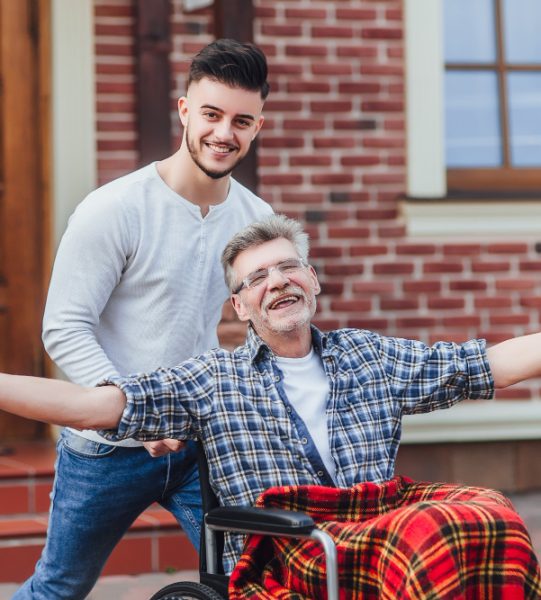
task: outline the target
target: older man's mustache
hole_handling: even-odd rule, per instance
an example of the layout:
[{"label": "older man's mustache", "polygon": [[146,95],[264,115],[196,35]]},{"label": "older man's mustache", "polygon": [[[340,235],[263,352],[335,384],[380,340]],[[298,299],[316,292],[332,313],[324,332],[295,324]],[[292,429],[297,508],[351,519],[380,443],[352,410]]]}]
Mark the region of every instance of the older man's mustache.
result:
[{"label": "older man's mustache", "polygon": [[296,296],[303,300],[307,301],[307,296],[303,289],[298,286],[289,286],[279,292],[274,292],[269,298],[265,298],[262,306],[263,310],[267,311],[271,305],[283,298],[291,295]]}]

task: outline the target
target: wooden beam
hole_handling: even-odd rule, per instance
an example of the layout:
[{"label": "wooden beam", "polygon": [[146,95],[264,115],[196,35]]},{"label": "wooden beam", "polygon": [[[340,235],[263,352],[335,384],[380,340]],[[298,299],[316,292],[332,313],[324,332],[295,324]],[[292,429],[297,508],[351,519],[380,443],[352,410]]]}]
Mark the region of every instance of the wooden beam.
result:
[{"label": "wooden beam", "polygon": [[171,76],[169,55],[171,47],[170,32],[170,22],[171,4],[170,0],[137,0],[136,49],[137,71],[137,110],[139,141],[138,139],[139,164],[143,165],[165,157],[171,153],[171,102],[170,98]]},{"label": "wooden beam", "polygon": [[[243,42],[253,42],[253,27],[254,13],[253,0],[214,0],[214,34],[216,38],[231,38]],[[252,144],[249,152],[233,173],[234,177],[253,192],[257,193],[258,182],[257,163],[257,138]]]}]

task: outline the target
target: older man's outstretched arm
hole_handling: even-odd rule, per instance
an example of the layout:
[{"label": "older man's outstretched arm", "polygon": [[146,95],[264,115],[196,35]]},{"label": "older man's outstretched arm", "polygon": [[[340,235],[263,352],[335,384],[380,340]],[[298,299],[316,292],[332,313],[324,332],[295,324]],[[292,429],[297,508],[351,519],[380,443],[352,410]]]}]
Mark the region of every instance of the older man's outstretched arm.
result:
[{"label": "older man's outstretched arm", "polygon": [[120,389],[114,386],[92,387],[88,388],[63,381],[36,377],[0,374],[0,409],[27,418],[79,429],[116,429],[126,404],[126,397]]},{"label": "older man's outstretched arm", "polygon": [[541,376],[541,333],[536,333],[506,340],[487,349],[487,355],[496,388],[503,388],[527,379]]},{"label": "older man's outstretched arm", "polygon": [[[27,418],[79,429],[117,429],[127,401],[126,397],[119,387],[109,385],[98,387],[85,387],[59,380],[17,375],[0,374],[0,409]],[[488,361],[493,374],[495,387],[502,388],[529,378],[541,376],[541,332],[508,340],[487,349]]]}]

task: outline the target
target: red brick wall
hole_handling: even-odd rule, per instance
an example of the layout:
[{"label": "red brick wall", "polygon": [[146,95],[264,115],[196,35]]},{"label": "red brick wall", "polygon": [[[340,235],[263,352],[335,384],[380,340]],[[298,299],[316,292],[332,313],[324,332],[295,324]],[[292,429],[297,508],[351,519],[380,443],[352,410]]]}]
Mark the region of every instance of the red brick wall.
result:
[{"label": "red brick wall", "polygon": [[[473,239],[429,241],[407,237],[397,200],[406,192],[406,149],[402,3],[398,0],[336,0],[332,2],[291,0],[253,0],[257,11],[253,36],[269,57],[271,92],[265,108],[266,121],[259,140],[260,195],[273,204],[275,210],[302,219],[312,236],[312,258],[323,284],[318,321],[324,328],[342,326],[366,327],[388,334],[419,338],[429,342],[437,339],[462,340],[479,335],[493,342],[518,334],[538,330],[541,305],[541,258],[534,243],[518,240],[505,241]],[[102,182],[136,167],[134,112],[133,13],[131,0],[96,0],[96,28],[99,177]],[[210,9],[184,14],[181,0],[174,0],[171,101],[173,116],[172,147],[179,145],[180,133],[175,109],[177,96],[183,93],[189,57],[212,39],[212,22]],[[536,383],[498,393],[499,398],[538,398],[541,386]],[[222,327],[225,341],[239,339],[239,328],[227,322]]]},{"label": "red brick wall", "polygon": [[134,31],[134,11],[131,0],[94,0],[95,12],[96,93],[98,172],[98,178],[100,185],[137,167],[137,152],[135,80]]}]

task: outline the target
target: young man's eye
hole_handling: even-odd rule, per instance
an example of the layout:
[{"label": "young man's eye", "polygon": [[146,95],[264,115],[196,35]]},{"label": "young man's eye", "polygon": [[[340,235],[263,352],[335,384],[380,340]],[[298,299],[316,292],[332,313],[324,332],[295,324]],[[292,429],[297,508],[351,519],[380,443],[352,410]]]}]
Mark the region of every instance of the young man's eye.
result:
[{"label": "young man's eye", "polygon": [[207,112],[202,115],[208,119],[212,119],[213,120],[217,118],[218,117],[217,113],[213,112]]},{"label": "young man's eye", "polygon": [[240,119],[238,121],[237,119],[237,124],[242,128],[246,128],[250,126],[251,124],[251,122],[246,120]]}]

